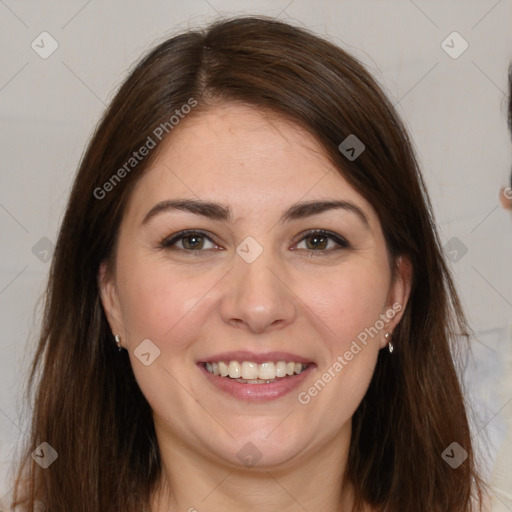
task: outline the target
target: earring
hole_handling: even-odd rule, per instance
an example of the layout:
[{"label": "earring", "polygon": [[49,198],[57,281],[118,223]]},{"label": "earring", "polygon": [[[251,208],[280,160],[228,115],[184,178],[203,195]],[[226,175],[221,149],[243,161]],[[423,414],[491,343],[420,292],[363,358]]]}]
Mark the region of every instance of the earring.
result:
[{"label": "earring", "polygon": [[115,342],[117,346],[119,351],[123,350],[122,349],[120,342],[120,337],[119,335],[115,335]]},{"label": "earring", "polygon": [[[392,342],[390,341],[388,341],[388,347],[389,353],[392,353],[394,348]],[[389,333],[385,333],[385,338],[387,341],[390,337],[390,335]]]}]

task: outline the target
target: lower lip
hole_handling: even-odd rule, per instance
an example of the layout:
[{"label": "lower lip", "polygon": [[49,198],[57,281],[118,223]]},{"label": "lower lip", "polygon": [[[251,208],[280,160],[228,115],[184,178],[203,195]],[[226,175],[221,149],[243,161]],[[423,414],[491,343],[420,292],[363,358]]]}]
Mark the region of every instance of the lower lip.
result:
[{"label": "lower lip", "polygon": [[209,373],[202,364],[197,364],[207,379],[218,389],[240,400],[251,401],[268,401],[277,399],[289,393],[295,389],[304,381],[316,365],[310,364],[304,371],[297,375],[280,378],[275,382],[267,384],[251,384],[241,383],[228,377],[222,377]]}]

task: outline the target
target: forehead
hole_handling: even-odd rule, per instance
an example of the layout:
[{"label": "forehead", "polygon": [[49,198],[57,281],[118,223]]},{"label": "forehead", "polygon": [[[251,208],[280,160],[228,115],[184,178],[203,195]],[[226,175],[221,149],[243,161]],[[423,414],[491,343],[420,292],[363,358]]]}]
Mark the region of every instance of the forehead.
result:
[{"label": "forehead", "polygon": [[280,211],[287,205],[301,200],[332,199],[336,198],[355,202],[367,211],[369,217],[376,215],[372,208],[331,163],[324,150],[312,135],[298,125],[278,115],[249,106],[236,104],[225,104],[187,118],[176,127],[162,144],[158,155],[151,166],[139,180],[132,194],[128,213],[140,218],[154,203],[172,198],[191,197],[217,200],[230,205],[238,217],[253,214],[255,207],[268,211]]}]

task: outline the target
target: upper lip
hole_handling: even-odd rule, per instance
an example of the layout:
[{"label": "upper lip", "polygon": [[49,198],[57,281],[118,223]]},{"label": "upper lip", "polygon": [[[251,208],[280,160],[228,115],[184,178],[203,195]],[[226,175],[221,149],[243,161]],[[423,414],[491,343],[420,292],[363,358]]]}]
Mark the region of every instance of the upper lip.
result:
[{"label": "upper lip", "polygon": [[260,364],[267,362],[277,362],[282,361],[289,362],[293,362],[305,364],[312,363],[311,360],[289,352],[276,352],[258,353],[246,351],[233,351],[231,352],[225,352],[206,357],[198,361],[198,363],[215,362],[224,361],[222,362],[231,361],[245,362],[243,361],[254,362]]}]

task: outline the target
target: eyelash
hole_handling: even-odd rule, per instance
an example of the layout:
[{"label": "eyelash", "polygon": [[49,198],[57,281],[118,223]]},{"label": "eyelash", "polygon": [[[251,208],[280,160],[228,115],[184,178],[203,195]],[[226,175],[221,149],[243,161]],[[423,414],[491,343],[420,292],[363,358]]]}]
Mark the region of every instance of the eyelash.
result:
[{"label": "eyelash", "polygon": [[[326,256],[328,253],[344,249],[350,249],[351,246],[347,240],[340,236],[328,231],[320,229],[313,229],[304,233],[297,243],[301,242],[309,237],[316,236],[321,236],[329,239],[335,242],[339,246],[334,249],[321,249],[319,250],[305,249],[309,252],[308,257],[322,256]],[[198,235],[205,238],[215,244],[215,242],[204,232],[196,230],[184,230],[165,238],[160,242],[159,247],[161,249],[168,249],[183,252],[192,253],[203,256],[201,253],[207,252],[209,250],[201,249],[184,249],[173,247],[176,242],[194,235]]]}]

